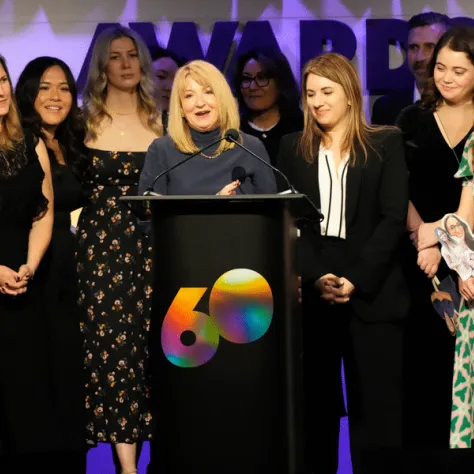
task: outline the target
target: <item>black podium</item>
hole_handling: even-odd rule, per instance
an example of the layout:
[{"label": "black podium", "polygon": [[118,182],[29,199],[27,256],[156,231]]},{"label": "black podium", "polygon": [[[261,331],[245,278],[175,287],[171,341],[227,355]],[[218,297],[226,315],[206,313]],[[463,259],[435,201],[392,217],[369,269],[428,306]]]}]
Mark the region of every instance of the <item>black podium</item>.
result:
[{"label": "black podium", "polygon": [[297,232],[296,219],[302,216],[317,219],[303,194],[284,195],[206,196],[163,196],[124,198],[131,205],[147,205],[151,210],[154,281],[152,322],[150,336],[150,368],[153,378],[153,396],[156,431],[149,474],[297,474],[304,472],[303,451],[303,405],[301,316],[298,302],[296,252]]}]

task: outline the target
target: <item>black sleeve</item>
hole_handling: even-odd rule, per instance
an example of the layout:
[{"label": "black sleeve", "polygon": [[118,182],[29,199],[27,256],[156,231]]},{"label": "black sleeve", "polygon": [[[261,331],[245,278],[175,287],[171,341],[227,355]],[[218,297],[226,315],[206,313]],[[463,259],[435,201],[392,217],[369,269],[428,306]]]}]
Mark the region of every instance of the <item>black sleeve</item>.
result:
[{"label": "black sleeve", "polygon": [[400,132],[396,131],[389,134],[382,145],[383,157],[383,162],[379,185],[378,201],[377,205],[380,221],[371,236],[366,242],[359,257],[353,265],[346,273],[345,277],[352,282],[356,289],[366,294],[375,294],[384,280],[385,275],[389,272],[402,236],[405,230],[408,207],[408,176],[404,153],[404,145]]}]

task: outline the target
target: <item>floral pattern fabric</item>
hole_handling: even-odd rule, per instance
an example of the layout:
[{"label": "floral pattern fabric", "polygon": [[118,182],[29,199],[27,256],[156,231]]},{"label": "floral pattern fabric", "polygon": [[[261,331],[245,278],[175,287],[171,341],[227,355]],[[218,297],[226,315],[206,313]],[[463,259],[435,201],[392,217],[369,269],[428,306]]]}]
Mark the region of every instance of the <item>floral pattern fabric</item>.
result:
[{"label": "floral pattern fabric", "polygon": [[85,317],[81,324],[85,350],[87,430],[89,445],[99,442],[132,443],[152,438],[152,418],[149,408],[150,395],[147,366],[148,353],[147,340],[150,323],[151,299],[151,253],[145,236],[141,233],[135,216],[126,204],[118,200],[122,196],[136,195],[139,177],[145,158],[145,153],[112,152],[90,149],[92,173],[90,200],[81,213],[77,229],[78,247],[76,257],[79,282],[79,304]]}]

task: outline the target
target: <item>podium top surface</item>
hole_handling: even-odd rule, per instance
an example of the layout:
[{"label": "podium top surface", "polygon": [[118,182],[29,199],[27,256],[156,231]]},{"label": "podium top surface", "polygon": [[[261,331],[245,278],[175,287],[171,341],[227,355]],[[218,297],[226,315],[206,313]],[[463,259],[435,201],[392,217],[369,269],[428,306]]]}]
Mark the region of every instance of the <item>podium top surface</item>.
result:
[{"label": "podium top surface", "polygon": [[293,212],[297,214],[301,217],[306,216],[311,220],[315,219],[321,221],[322,217],[321,211],[311,202],[305,194],[295,193],[285,193],[283,194],[263,194],[241,195],[228,196],[206,195],[162,195],[122,196],[118,200],[127,202],[129,206],[138,205],[144,202],[155,205],[162,203],[167,203],[173,207],[182,207],[177,203],[181,202],[200,207],[208,203],[231,205],[238,203],[245,203],[249,204],[254,203],[265,203],[284,204],[289,205]]},{"label": "podium top surface", "polygon": [[240,195],[227,196],[215,195],[161,195],[123,196],[119,198],[119,200],[126,201],[250,201],[295,200],[305,199],[307,195],[301,194],[262,194]]}]

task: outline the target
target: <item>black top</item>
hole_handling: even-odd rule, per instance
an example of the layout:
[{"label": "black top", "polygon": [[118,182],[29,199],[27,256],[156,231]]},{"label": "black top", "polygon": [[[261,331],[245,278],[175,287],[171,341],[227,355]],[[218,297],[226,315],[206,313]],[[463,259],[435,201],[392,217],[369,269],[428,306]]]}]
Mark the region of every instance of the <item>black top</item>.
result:
[{"label": "black top", "polygon": [[402,130],[406,148],[406,157],[408,168],[410,173],[409,186],[410,199],[425,222],[434,222],[440,219],[447,213],[455,212],[459,205],[462,188],[462,179],[453,177],[458,169],[465,144],[470,132],[452,150],[445,140],[440,130],[433,113],[422,109],[415,104],[404,109],[397,120],[397,124]]},{"label": "black top", "polygon": [[397,117],[403,109],[413,104],[414,88],[409,89],[405,89],[388,94],[381,97],[376,100],[373,105],[371,122],[375,125],[388,125],[393,126],[396,122]]},{"label": "black top", "polygon": [[[240,170],[244,177],[242,184],[237,190],[237,194],[271,194],[276,192],[276,185],[273,170],[236,145],[233,149],[226,151],[215,158],[208,158],[198,155],[161,177],[154,185],[154,191],[163,195],[215,195],[225,186],[231,183],[236,173],[236,168]],[[149,147],[139,183],[139,195],[143,194],[156,176],[170,167],[186,159],[189,155],[178,150],[170,136],[165,136],[155,140]],[[218,128],[210,132],[201,133],[191,129],[191,136],[197,147],[202,148],[219,138],[222,131]],[[242,144],[265,161],[269,162],[268,156],[262,143],[257,139],[242,132]],[[204,155],[211,156],[217,150],[218,144],[204,151]]]},{"label": "black top", "polygon": [[[406,317],[408,308],[408,299],[401,269],[398,263],[400,241],[405,229],[408,204],[408,177],[404,155],[403,142],[399,131],[392,129],[378,131],[372,134],[366,163],[362,148],[358,145],[356,152],[358,164],[348,167],[346,194],[346,235],[347,256],[343,276],[353,283],[356,289],[351,301],[358,316],[363,320],[388,321]],[[277,165],[287,176],[298,191],[307,195],[320,208],[320,195],[318,177],[318,155],[310,165],[296,150],[300,132],[282,137]],[[316,223],[301,230],[301,240],[302,274],[303,280],[315,280],[328,273],[335,273],[334,269],[323,267],[320,254],[322,238],[320,226]]]},{"label": "black top", "polygon": [[260,139],[264,145],[267,152],[271,160],[271,164],[275,166],[276,162],[281,138],[285,135],[303,130],[304,123],[303,113],[289,117],[281,117],[280,121],[272,128],[267,131],[258,130],[249,125],[249,121],[243,118],[241,125],[241,130],[245,133],[256,137]]}]

